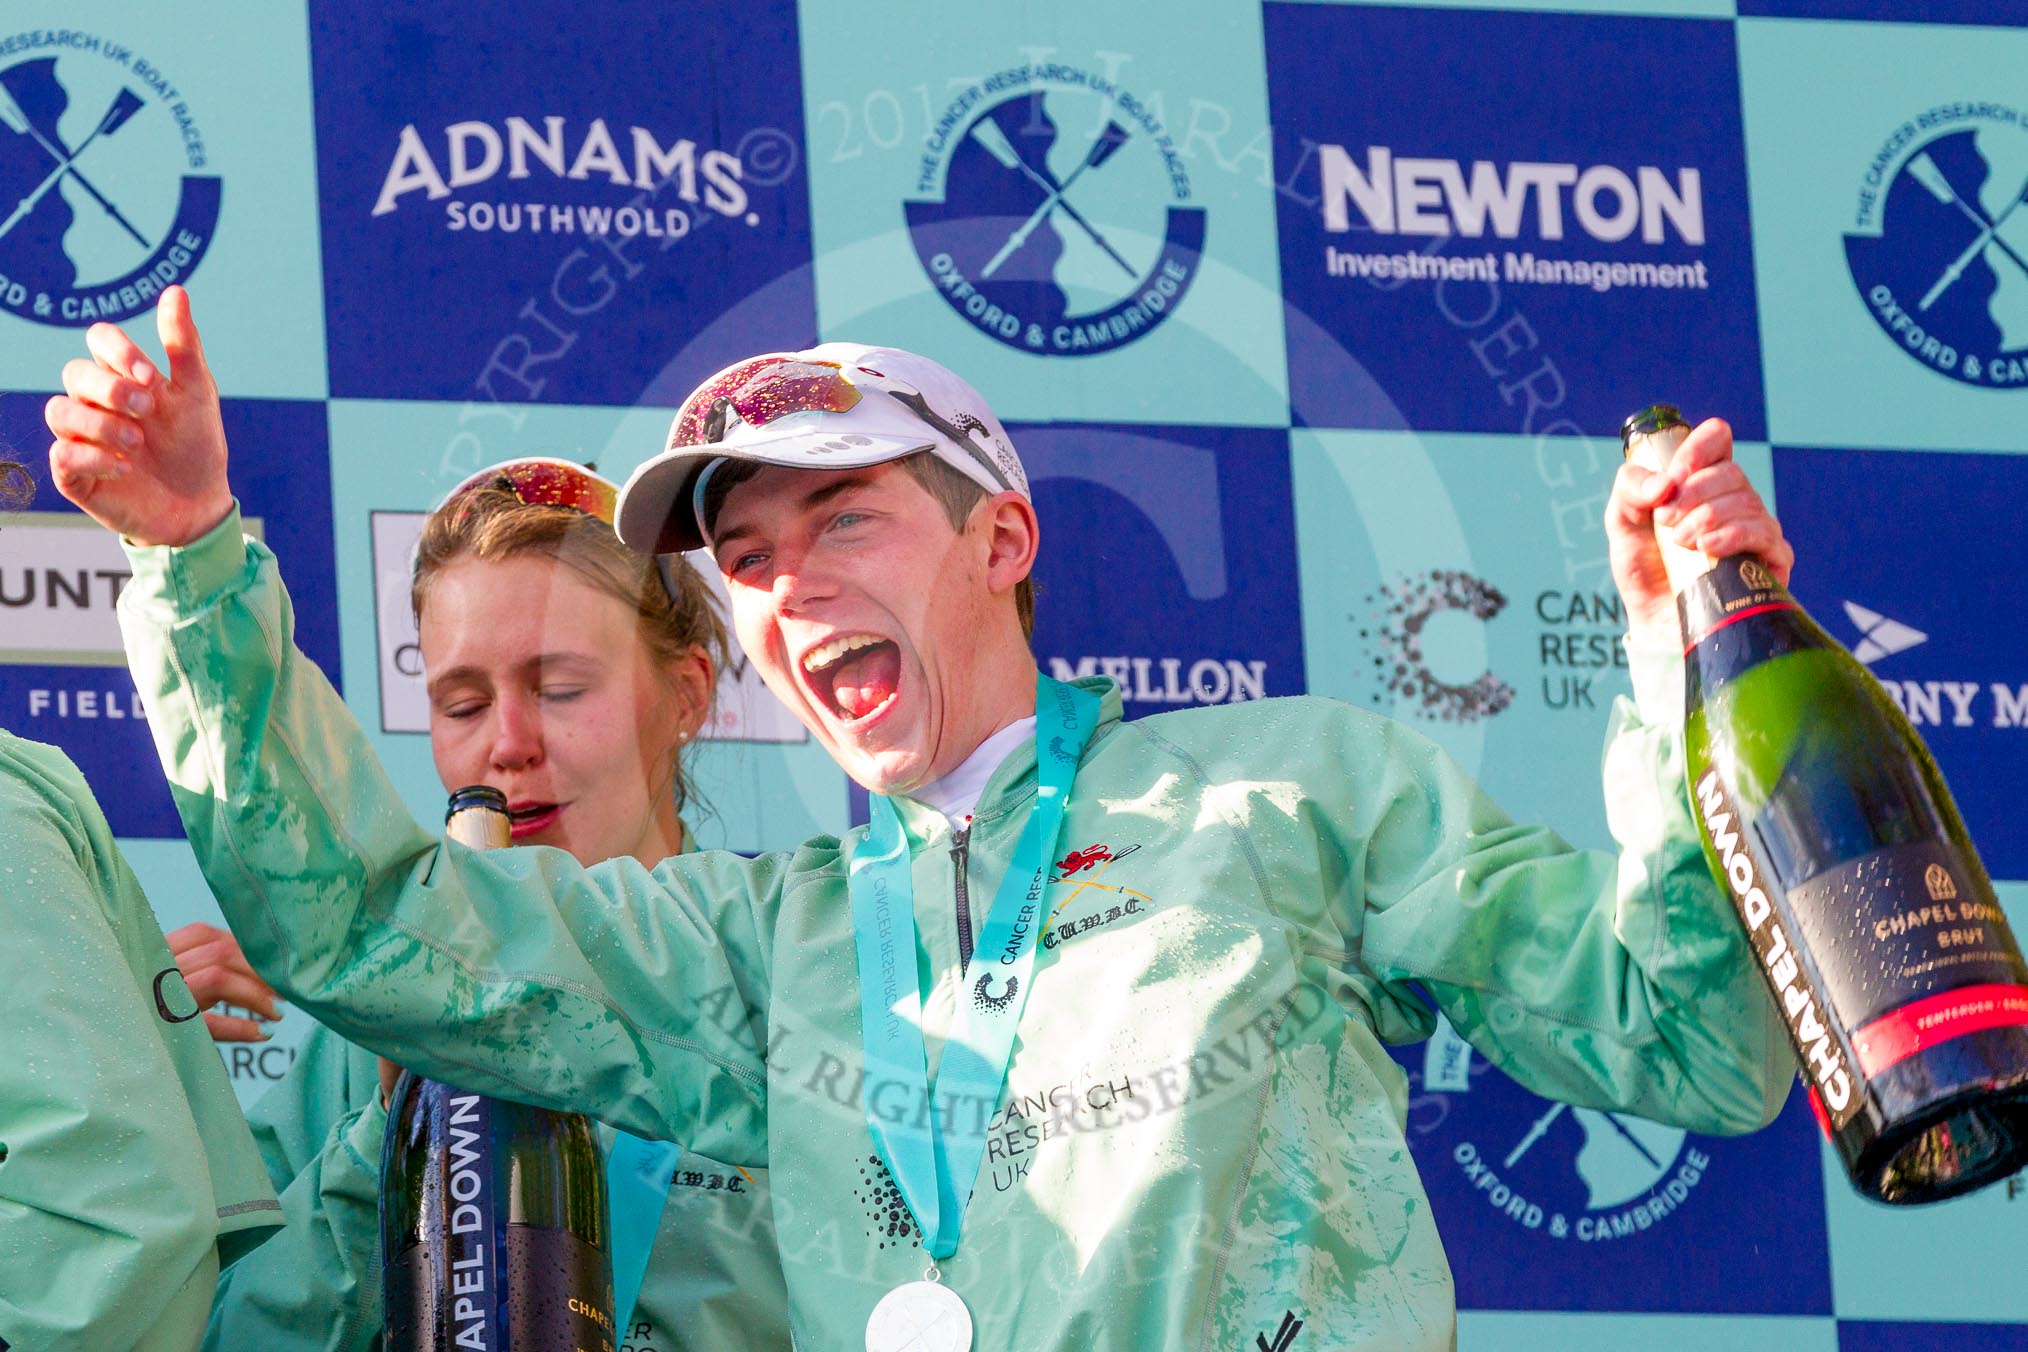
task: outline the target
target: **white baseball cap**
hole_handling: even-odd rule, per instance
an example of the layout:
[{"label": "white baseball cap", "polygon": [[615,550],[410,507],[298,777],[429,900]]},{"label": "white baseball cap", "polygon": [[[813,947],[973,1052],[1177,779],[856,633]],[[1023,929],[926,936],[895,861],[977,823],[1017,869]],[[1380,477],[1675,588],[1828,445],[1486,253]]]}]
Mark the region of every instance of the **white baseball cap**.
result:
[{"label": "white baseball cap", "polygon": [[798,352],[764,354],[730,365],[699,385],[678,410],[664,451],[637,468],[620,492],[614,526],[622,541],[641,552],[664,553],[695,549],[707,543],[700,510],[708,477],[727,460],[806,469],[854,469],[927,451],[993,494],[1011,490],[1031,497],[1027,475],[1000,422],[975,389],[947,369],[924,357],[896,349],[832,342]]}]

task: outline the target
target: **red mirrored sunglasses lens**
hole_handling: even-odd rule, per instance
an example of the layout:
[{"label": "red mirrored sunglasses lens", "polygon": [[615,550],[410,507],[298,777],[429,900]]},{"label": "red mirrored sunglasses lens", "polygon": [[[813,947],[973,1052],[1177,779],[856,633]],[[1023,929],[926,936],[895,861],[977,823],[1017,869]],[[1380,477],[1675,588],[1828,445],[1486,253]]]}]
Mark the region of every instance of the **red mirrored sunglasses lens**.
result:
[{"label": "red mirrored sunglasses lens", "polygon": [[442,506],[447,507],[480,488],[495,487],[510,491],[524,504],[566,507],[581,511],[610,525],[615,521],[617,490],[612,483],[577,465],[568,462],[542,459],[512,461],[480,471],[453,490]]},{"label": "red mirrored sunglasses lens", "polygon": [[747,425],[760,426],[796,412],[846,412],[858,404],[861,394],[837,363],[792,360],[770,355],[728,368],[692,394],[679,412],[672,446],[711,444],[723,435],[723,423],[712,416],[722,404],[730,406]]}]

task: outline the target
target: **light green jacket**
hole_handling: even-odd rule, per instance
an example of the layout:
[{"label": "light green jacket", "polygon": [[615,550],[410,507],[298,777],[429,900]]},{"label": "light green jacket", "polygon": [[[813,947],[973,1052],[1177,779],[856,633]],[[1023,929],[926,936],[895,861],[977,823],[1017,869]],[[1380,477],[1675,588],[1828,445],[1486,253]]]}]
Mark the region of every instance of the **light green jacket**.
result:
[{"label": "light green jacket", "polygon": [[215,1048],[148,903],[81,774],[60,750],[0,733],[0,1030],[0,1343],[27,1352],[108,1352],[116,1348],[187,1352],[198,1344],[219,1266],[260,1241],[280,1220],[279,1209]]},{"label": "light green jacket", "polygon": [[[1381,1045],[1426,1037],[1439,1010],[1486,1055],[1536,1092],[1710,1131],[1751,1131],[1779,1110],[1793,1065],[1728,904],[1705,872],[1681,785],[1681,736],[1617,707],[1605,770],[1619,856],[1574,850],[1548,831],[1514,825],[1434,746],[1399,724],[1330,700],[1278,699],[1120,722],[1118,691],[1098,680],[1105,708],[1067,806],[1044,938],[1002,1101],[973,1105],[954,1128],[991,1127],[959,1247],[941,1274],[972,1310],[980,1350],[1235,1348],[1274,1337],[1291,1313],[1320,1347],[1395,1352],[1452,1345],[1455,1319],[1450,1273],[1403,1135],[1405,1078]],[[583,869],[560,850],[443,847],[406,813],[346,707],[292,643],[290,610],[271,556],[232,520],[185,550],[137,550],[121,606],[132,668],[191,839],[256,967],[320,1021],[423,1072],[487,1091],[574,1109],[741,1164],[767,1163],[798,1346],[858,1352],[875,1301],[923,1272],[926,1258],[868,1139],[846,859],[859,832],[752,859],[716,852]],[[941,815],[907,802],[927,1046],[935,1059],[958,999],[1002,996],[991,968],[960,971],[952,845]],[[965,867],[975,910],[996,893],[1034,793],[1033,747],[1009,755],[978,804]],[[905,1118],[928,1110],[886,1087],[871,1108]]]},{"label": "light green jacket", "polygon": [[[247,1114],[289,1224],[284,1232],[226,1270],[219,1284],[204,1345],[223,1352],[256,1347],[267,1352],[362,1352],[376,1346],[383,1324],[378,1206],[385,1118],[375,1055],[316,1025],[304,1038],[288,1073],[256,1102]],[[765,1169],[738,1170],[686,1153],[671,1181],[635,1313],[615,1345],[636,1352],[737,1352],[738,1348],[784,1352],[790,1347],[784,1281],[775,1248]]]}]

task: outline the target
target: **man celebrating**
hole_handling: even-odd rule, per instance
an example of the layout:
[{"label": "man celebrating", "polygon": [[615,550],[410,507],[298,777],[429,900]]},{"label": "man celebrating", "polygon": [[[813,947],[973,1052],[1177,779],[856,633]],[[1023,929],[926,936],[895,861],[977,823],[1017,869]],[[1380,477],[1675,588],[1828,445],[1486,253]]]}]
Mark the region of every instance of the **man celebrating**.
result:
[{"label": "man celebrating", "polygon": [[1279,699],[1120,721],[1120,694],[1103,678],[1062,684],[1039,675],[1025,637],[1039,528],[1019,458],[982,398],[941,366],[909,353],[836,344],[737,363],[703,384],[678,412],[668,448],[629,481],[618,529],[641,550],[709,547],[725,576],[746,654],[872,800],[870,826],[753,860],[713,853],[584,869],[554,849],[474,853],[440,844],[408,819],[347,709],[290,642],[290,610],[271,554],[239,533],[212,384],[180,290],[162,304],[167,377],[114,328],[97,326],[49,413],[58,484],[129,543],[135,575],[121,602],[130,658],[191,842],[259,971],[324,1024],[402,1063],[481,1091],[563,1107],[773,1172],[777,1223],[799,1345],[827,1349],[1235,1348],[1299,1323],[1291,1348],[1439,1349],[1455,1341],[1450,1274],[1403,1137],[1406,1079],[1381,1046],[1427,1037],[1439,1016],[1537,1093],[1713,1132],[1754,1130],[1779,1110],[1792,1064],[1727,902],[1706,873],[1681,783],[1679,636],[1651,522],[1706,553],[1756,552],[1784,577],[1793,556],[1710,421],[1658,477],[1622,469],[1606,520],[1640,702],[1615,709],[1604,769],[1617,858],[1511,822],[1432,745],[1390,720],[1329,700]]}]

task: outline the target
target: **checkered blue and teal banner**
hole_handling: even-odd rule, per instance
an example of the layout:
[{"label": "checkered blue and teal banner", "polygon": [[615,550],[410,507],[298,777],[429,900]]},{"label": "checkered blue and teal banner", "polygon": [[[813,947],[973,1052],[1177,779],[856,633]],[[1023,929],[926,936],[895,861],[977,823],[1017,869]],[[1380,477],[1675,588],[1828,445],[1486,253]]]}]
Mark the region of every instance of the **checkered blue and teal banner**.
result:
[{"label": "checkered blue and teal banner", "polygon": [[[223,389],[238,490],[296,596],[299,641],[345,691],[419,815],[439,811],[404,589],[418,517],[472,469],[517,453],[565,454],[619,479],[658,447],[671,408],[697,379],[735,356],[841,338],[920,349],[962,373],[994,403],[1030,466],[1045,531],[1037,644],[1047,671],[1116,676],[1130,714],[1307,691],[1371,705],[1433,734],[1515,815],[1606,844],[1596,765],[1606,706],[1629,689],[1600,521],[1625,413],[1658,399],[1731,420],[1745,464],[1798,546],[1797,595],[1867,661],[1929,738],[2010,907],[2028,923],[2028,623],[2011,602],[2028,577],[2010,515],[2028,495],[2028,15],[2020,0],[1337,3],[1051,1],[999,7],[763,0],[712,14],[631,0],[506,10],[476,2],[158,7],[98,0],[19,0],[0,26],[0,445],[39,459],[41,405],[94,319],[152,334],[154,296],[187,282]],[[2028,1180],[1917,1213],[1858,1201],[1797,1102],[1765,1133],[1724,1141],[1537,1100],[1446,1038],[1409,1050],[1409,1132],[1456,1274],[1467,1349],[2028,1349]],[[125,576],[120,552],[47,489],[0,537],[0,723],[67,749],[90,777],[169,926],[216,914],[179,835],[122,659],[111,607]],[[846,781],[745,670],[734,670],[698,762],[708,842],[755,851],[847,825]],[[291,1014],[273,1044],[224,1050],[244,1098],[280,1076],[304,1020]]]}]

